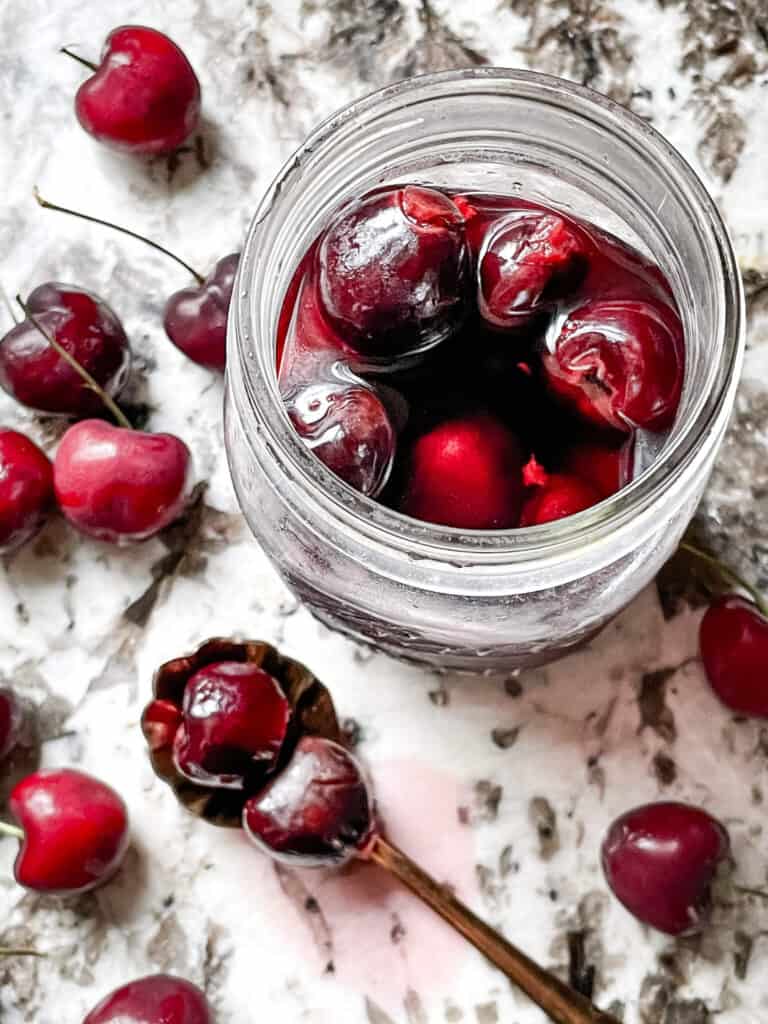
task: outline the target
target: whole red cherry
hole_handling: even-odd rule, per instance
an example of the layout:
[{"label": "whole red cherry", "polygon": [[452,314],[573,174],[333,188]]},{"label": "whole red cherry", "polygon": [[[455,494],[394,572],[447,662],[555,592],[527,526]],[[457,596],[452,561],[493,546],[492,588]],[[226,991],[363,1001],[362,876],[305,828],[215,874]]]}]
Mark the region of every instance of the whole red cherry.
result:
[{"label": "whole red cherry", "polygon": [[0,554],[15,550],[32,538],[42,526],[53,503],[53,470],[49,459],[30,439],[15,430],[0,428]]},{"label": "whole red cherry", "polygon": [[568,517],[593,506],[602,500],[602,495],[591,483],[573,475],[561,473],[546,474],[546,479],[539,484],[531,488],[531,492],[524,502],[520,518],[520,525],[526,527],[538,525]]},{"label": "whole red cherry", "polygon": [[681,396],[684,368],[684,353],[682,329],[678,316],[668,305],[639,299],[597,299],[585,303],[572,311],[561,324],[555,322],[542,361],[550,388],[588,421],[629,433],[635,426],[655,431],[665,431],[672,425]]},{"label": "whole red cherry", "polygon": [[83,1024],[214,1024],[212,1011],[202,991],[184,979],[167,975],[159,974],[140,978],[119,988],[103,999],[84,1019]]},{"label": "whole red cherry", "polygon": [[461,213],[449,197],[433,189],[410,185],[382,189],[345,205],[322,234],[317,258],[319,290],[324,311],[349,344],[374,362],[390,365],[396,359],[426,351],[452,335],[463,321],[468,270],[468,256]]},{"label": "whole red cherry", "polygon": [[110,787],[92,776],[70,769],[37,771],[18,783],[10,793],[9,808],[25,833],[13,872],[18,883],[35,891],[58,894],[74,894],[92,889],[109,880],[119,867],[129,844],[128,819],[124,803]]},{"label": "whole red cherry", "polygon": [[182,719],[175,734],[174,762],[180,773],[194,781],[225,788],[243,789],[245,779],[256,770],[262,773],[274,767],[285,740],[291,715],[291,708],[277,681],[263,669],[251,663],[233,662],[214,662],[197,671],[186,684],[182,708]]},{"label": "whole red cherry", "polygon": [[593,438],[576,441],[567,451],[563,463],[563,471],[586,481],[599,491],[603,499],[615,493],[633,478],[633,440],[625,438],[617,441],[609,438]]},{"label": "whole red cherry", "polygon": [[19,733],[23,720],[22,708],[13,690],[8,687],[0,687],[0,760],[4,759],[14,748],[19,738]]},{"label": "whole red cherry", "polygon": [[128,25],[113,30],[106,39],[98,68],[94,67],[95,73],[79,87],[75,101],[75,111],[81,126],[96,139],[113,147],[136,154],[164,154],[172,152],[188,140],[199,124],[201,100],[200,84],[183,51],[168,36],[151,28]]},{"label": "whole red cherry", "polygon": [[[76,286],[48,281],[34,289],[27,299],[26,308],[45,333],[53,337],[95,380],[100,387],[113,397],[119,394],[127,380],[131,355],[128,341],[120,321],[109,307],[98,297]],[[0,342],[0,386],[20,403],[41,412],[79,417],[103,412],[102,399],[86,386],[81,376],[64,360],[30,319],[25,319],[9,331]]]},{"label": "whole red cherry", "polygon": [[711,901],[711,887],[721,864],[727,860],[730,850],[728,833],[721,823],[701,809],[681,803],[661,802],[641,806],[623,815],[612,824],[602,846],[602,863],[607,882],[615,895],[635,917],[661,931],[673,935],[686,935],[700,930],[706,920]]},{"label": "whole red cherry", "polygon": [[482,318],[495,327],[514,328],[524,325],[536,314],[573,291],[587,272],[589,243],[585,233],[564,217],[554,212],[522,208],[499,219],[485,237],[480,256],[478,270],[478,303]]},{"label": "whole red cherry", "polygon": [[143,540],[157,533],[180,515],[188,502],[191,480],[191,456],[186,444],[174,435],[149,433],[114,426],[101,420],[86,420],[71,426],[63,437],[54,460],[54,484],[57,501],[64,516],[81,531],[99,539],[117,543]]},{"label": "whole red cherry", "polygon": [[374,830],[373,802],[362,767],[345,748],[330,740],[316,736],[302,736],[291,760],[265,788],[246,802],[243,812],[243,826],[251,839],[270,856],[294,864],[312,866],[343,863],[365,847]]},{"label": "whole red cherry", "polygon": [[500,421],[488,414],[475,414],[445,422],[420,437],[413,446],[401,508],[407,515],[430,522],[465,529],[502,529],[517,526],[523,491],[521,450],[516,438]]},{"label": "whole red cherry", "polygon": [[739,596],[731,594],[719,598],[712,602],[701,622],[699,637],[701,655],[708,681],[719,698],[730,709],[740,714],[759,717],[768,717],[768,621],[755,604]]},{"label": "whole red cherry", "polygon": [[201,284],[191,285],[171,295],[166,303],[164,313],[164,327],[169,339],[191,360],[207,368],[222,371],[226,362],[226,342],[228,313],[240,257],[240,253],[232,253],[219,260],[212,271]]}]

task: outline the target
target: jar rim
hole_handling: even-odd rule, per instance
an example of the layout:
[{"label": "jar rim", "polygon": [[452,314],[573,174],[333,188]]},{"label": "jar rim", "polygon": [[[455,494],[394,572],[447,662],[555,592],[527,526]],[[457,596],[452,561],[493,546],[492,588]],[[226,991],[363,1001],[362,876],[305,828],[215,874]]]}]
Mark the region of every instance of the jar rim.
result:
[{"label": "jar rim", "polygon": [[[717,206],[691,165],[656,129],[624,107],[593,90],[557,77],[519,69],[485,67],[439,72],[411,77],[377,90],[341,108],[321,123],[282,167],[262,199],[249,230],[235,285],[235,316],[230,316],[228,361],[235,359],[244,367],[245,389],[257,430],[279,456],[286,475],[300,487],[322,521],[340,531],[364,535],[370,541],[407,554],[460,565],[487,560],[507,565],[565,557],[632,527],[642,515],[652,514],[654,503],[706,456],[704,439],[717,440],[732,403],[743,356],[745,315],[743,286],[728,233]],[[667,171],[686,198],[691,215],[706,227],[715,247],[719,289],[716,352],[709,393],[701,394],[690,416],[675,424],[662,452],[643,473],[609,498],[578,514],[539,526],[501,530],[465,530],[415,520],[355,491],[332,473],[305,446],[285,413],[274,372],[252,371],[253,340],[268,331],[271,354],[276,324],[256,324],[266,277],[256,269],[268,267],[264,231],[271,215],[290,199],[291,183],[306,160],[315,160],[334,147],[340,131],[398,103],[449,98],[457,86],[462,93],[524,96],[532,102],[558,107],[572,116],[594,121],[642,145],[644,152]]]}]

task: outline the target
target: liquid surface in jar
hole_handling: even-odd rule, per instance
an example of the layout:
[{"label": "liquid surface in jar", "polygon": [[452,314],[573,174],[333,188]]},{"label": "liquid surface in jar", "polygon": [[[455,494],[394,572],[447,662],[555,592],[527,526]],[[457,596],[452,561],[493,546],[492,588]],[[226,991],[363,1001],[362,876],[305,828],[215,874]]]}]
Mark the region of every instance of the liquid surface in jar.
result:
[{"label": "liquid surface in jar", "polygon": [[581,512],[621,489],[662,445],[678,411],[685,366],[684,333],[671,289],[660,268],[619,239],[584,221],[519,197],[442,192],[419,184],[380,188],[338,209],[299,265],[285,296],[278,332],[278,381],[288,415],[302,440],[326,466],[355,489],[413,518],[462,529],[504,529],[535,526]]}]

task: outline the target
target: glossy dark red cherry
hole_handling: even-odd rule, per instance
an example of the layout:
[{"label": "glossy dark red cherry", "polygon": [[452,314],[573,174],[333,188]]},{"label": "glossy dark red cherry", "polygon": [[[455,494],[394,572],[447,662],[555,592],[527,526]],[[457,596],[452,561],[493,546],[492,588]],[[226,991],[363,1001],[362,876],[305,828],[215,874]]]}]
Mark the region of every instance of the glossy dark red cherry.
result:
[{"label": "glossy dark red cherry", "polygon": [[352,487],[370,497],[379,493],[387,481],[394,458],[396,439],[388,411],[379,397],[369,386],[344,379],[325,381],[321,379],[284,398],[287,412],[298,434],[307,446],[333,472]]},{"label": "glossy dark red cherry", "polygon": [[732,594],[715,599],[701,621],[699,637],[701,656],[708,680],[716,694],[727,707],[740,714],[759,717],[768,717],[768,620],[750,600]]},{"label": "glossy dark red cherry", "polygon": [[727,831],[716,819],[699,808],[675,802],[660,802],[639,807],[623,815],[612,824],[602,846],[602,863],[607,881],[614,894],[635,917],[663,932],[674,935],[690,934],[700,930],[706,920],[711,901],[711,888],[719,868],[729,857],[730,845]]},{"label": "glossy dark red cherry", "polygon": [[589,246],[585,234],[559,214],[533,209],[520,209],[498,220],[485,237],[479,258],[478,273],[478,304],[482,317],[495,328],[515,328],[523,326],[535,315],[573,291],[586,274]]},{"label": "glossy dark red cherry", "polygon": [[671,427],[679,402],[683,383],[684,353],[680,321],[672,309],[659,303],[630,298],[588,301],[572,311],[561,325],[555,324],[543,358],[543,366],[551,389],[588,421],[627,432],[637,427],[660,432]]},{"label": "glossy dark red cherry", "polygon": [[625,440],[618,442],[608,439],[579,440],[568,448],[563,464],[563,471],[591,484],[600,494],[602,498],[608,497],[619,490],[633,478],[633,444]]},{"label": "glossy dark red cherry", "polygon": [[274,858],[295,864],[310,866],[343,863],[365,847],[374,832],[373,803],[362,767],[347,750],[333,741],[315,736],[304,736],[300,740],[290,762],[265,789],[247,801],[243,813],[243,825],[250,838],[262,849]]},{"label": "glossy dark red cherry", "polygon": [[54,486],[59,507],[67,519],[81,531],[99,539],[119,543],[146,539],[162,529],[178,517],[186,506],[191,487],[191,455],[186,445],[174,435],[148,433],[114,426],[101,420],[87,420],[71,426],[62,439],[54,459]]},{"label": "glossy dark red cherry", "polygon": [[226,362],[226,342],[228,313],[240,254],[234,253],[223,257],[201,285],[191,285],[171,295],[166,304],[164,312],[164,327],[169,338],[189,359],[212,370],[223,370]]},{"label": "glossy dark red cherry", "polygon": [[81,126],[97,140],[131,153],[152,155],[169,153],[181,146],[198,127],[201,101],[200,84],[187,58],[175,43],[161,32],[147,27],[129,25],[120,27],[111,32],[105,42],[99,67],[79,88],[75,100],[75,110]]},{"label": "glossy dark red cherry", "polygon": [[[130,366],[130,347],[120,321],[104,301],[84,290],[68,284],[48,282],[34,289],[26,301],[26,308],[44,330],[56,340],[96,381],[111,396],[117,396],[126,382]],[[26,319],[10,330],[0,342],[0,386],[19,402],[41,412],[79,417],[103,412],[103,401],[86,386],[81,376],[56,352],[33,322]]]},{"label": "glossy dark red cherry", "polygon": [[53,470],[49,459],[30,439],[15,430],[0,428],[0,555],[17,549],[33,537],[43,524],[53,503]]},{"label": "glossy dark red cherry", "polygon": [[0,687],[0,761],[6,757],[15,747],[19,738],[19,733],[23,720],[23,714],[21,706],[13,690],[8,687]]},{"label": "glossy dark red cherry", "polygon": [[84,1019],[83,1024],[215,1024],[212,1011],[202,991],[184,979],[168,975],[159,974],[140,978],[119,988],[103,999]]},{"label": "glossy dark red cherry", "polygon": [[290,705],[276,680],[255,664],[235,662],[217,662],[206,666],[193,675],[185,687],[182,710],[182,721],[175,734],[174,763],[182,774],[194,781],[223,788],[242,789],[245,779],[256,770],[262,773],[274,767],[285,740],[291,715]]},{"label": "glossy dark red cherry", "polygon": [[16,785],[9,798],[10,810],[25,833],[14,869],[17,883],[42,893],[73,894],[89,890],[107,881],[119,867],[129,843],[128,820],[124,803],[111,788],[94,777],[69,769],[34,772]]},{"label": "glossy dark red cherry", "polygon": [[447,421],[420,437],[413,446],[401,510],[412,517],[443,525],[468,529],[502,529],[517,526],[523,492],[521,451],[515,436],[498,420],[486,413]]},{"label": "glossy dark red cherry", "polygon": [[602,500],[602,494],[589,482],[573,475],[562,473],[547,474],[542,481],[531,488],[524,502],[520,518],[520,526],[526,527],[538,525],[568,517],[593,506]]},{"label": "glossy dark red cherry", "polygon": [[318,280],[323,309],[350,344],[371,360],[387,364],[393,360],[428,350],[454,333],[461,324],[465,310],[465,293],[468,281],[468,257],[461,213],[449,197],[432,189],[411,185],[382,189],[343,207],[323,234],[318,252]]}]

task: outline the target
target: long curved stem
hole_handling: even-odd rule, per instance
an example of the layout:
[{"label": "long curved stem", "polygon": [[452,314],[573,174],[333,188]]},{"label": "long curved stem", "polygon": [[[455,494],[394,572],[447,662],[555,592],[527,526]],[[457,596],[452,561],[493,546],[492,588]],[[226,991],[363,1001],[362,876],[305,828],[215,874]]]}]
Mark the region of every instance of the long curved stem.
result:
[{"label": "long curved stem", "polygon": [[18,839],[19,841],[23,841],[24,837],[24,831],[20,828],[7,822],[0,821],[0,835]]},{"label": "long curved stem", "polygon": [[554,1024],[619,1024],[616,1018],[596,1008],[589,1000],[540,966],[479,918],[446,888],[438,883],[401,851],[381,835],[377,835],[364,856],[391,874],[463,936],[546,1013]]},{"label": "long curved stem", "polygon": [[141,241],[174,260],[191,274],[199,284],[203,284],[205,280],[204,276],[197,271],[179,256],[165,247],[143,235],[123,226],[83,212],[72,209],[53,203],[42,197],[37,188],[33,187],[33,194],[38,204],[43,208],[59,212],[112,229],[133,238]]},{"label": "long curved stem", "polygon": [[84,58],[70,50],[68,47],[61,47],[59,51],[80,63],[94,72],[98,71],[98,66],[94,63]]},{"label": "long curved stem", "polygon": [[100,397],[104,404],[120,425],[127,429],[132,429],[132,424],[109,394],[98,383],[93,377],[55,338],[51,333],[47,331],[31,312],[18,294],[16,300],[25,315],[61,358],[65,360],[83,380],[86,386]]},{"label": "long curved stem", "polygon": [[706,564],[711,566],[717,570],[723,578],[749,593],[751,597],[763,615],[768,616],[768,604],[762,594],[756,587],[745,580],[737,573],[726,565],[719,559],[687,541],[683,541],[679,545],[680,549],[692,554]]}]

